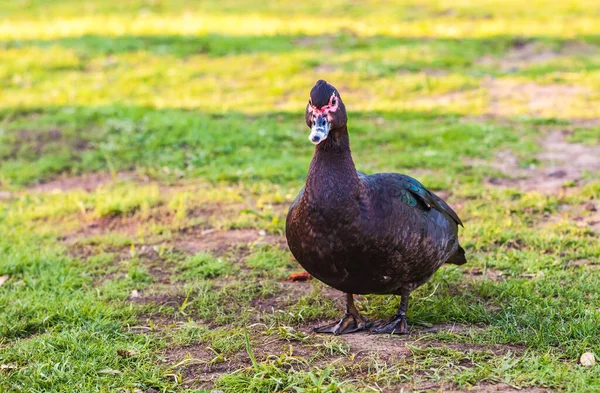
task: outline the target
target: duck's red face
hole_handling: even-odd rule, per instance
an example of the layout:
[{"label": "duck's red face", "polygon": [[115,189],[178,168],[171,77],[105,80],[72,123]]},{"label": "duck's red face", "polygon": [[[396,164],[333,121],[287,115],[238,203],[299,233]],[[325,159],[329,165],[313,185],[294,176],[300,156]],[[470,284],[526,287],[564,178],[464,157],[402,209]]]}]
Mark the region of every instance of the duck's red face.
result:
[{"label": "duck's red face", "polygon": [[316,145],[327,139],[331,129],[339,127],[346,123],[345,109],[338,92],[335,88],[323,80],[319,80],[311,91],[309,102],[306,109],[306,120],[307,124],[311,129],[309,140]]}]

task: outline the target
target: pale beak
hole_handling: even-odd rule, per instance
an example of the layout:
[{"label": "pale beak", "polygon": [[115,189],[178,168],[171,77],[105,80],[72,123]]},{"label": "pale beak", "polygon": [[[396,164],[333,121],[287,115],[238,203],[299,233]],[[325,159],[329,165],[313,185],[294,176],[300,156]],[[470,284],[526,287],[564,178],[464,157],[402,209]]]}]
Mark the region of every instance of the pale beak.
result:
[{"label": "pale beak", "polygon": [[313,123],[311,128],[311,132],[309,136],[309,140],[316,145],[326,139],[330,130],[330,124],[326,116],[322,115],[318,115],[316,119]]}]

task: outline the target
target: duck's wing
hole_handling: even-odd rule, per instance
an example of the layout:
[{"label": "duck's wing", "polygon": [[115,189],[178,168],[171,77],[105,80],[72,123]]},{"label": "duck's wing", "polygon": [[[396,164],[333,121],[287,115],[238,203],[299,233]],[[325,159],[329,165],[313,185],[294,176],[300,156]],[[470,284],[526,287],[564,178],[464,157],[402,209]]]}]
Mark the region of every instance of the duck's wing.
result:
[{"label": "duck's wing", "polygon": [[424,210],[434,209],[452,219],[458,225],[464,226],[462,222],[454,210],[442,199],[426,188],[418,181],[410,176],[394,173],[382,173],[371,175],[367,175],[358,171],[359,178],[372,187],[380,187],[384,186],[387,190],[391,190],[404,204]]},{"label": "duck's wing", "polygon": [[[405,211],[410,210],[414,213],[421,211],[423,215],[417,214],[416,216],[430,215],[433,211],[440,214],[433,214],[438,217],[445,216],[448,223],[455,223],[452,230],[445,225],[439,225],[439,221],[435,220],[435,224],[429,228],[433,228],[434,232],[427,235],[440,238],[448,237],[454,239],[456,246],[444,262],[460,265],[466,263],[465,253],[457,240],[457,225],[463,226],[462,222],[454,210],[444,201],[432,192],[428,190],[418,181],[410,176],[394,173],[384,173],[369,175],[359,172],[359,177],[371,191],[373,195],[379,195],[381,199],[375,203],[379,206],[392,206],[399,203],[405,207],[395,211]],[[398,226],[397,221],[391,225]]]},{"label": "duck's wing", "polygon": [[290,215],[298,204],[304,194],[305,188],[304,186],[300,191],[299,193],[290,206],[288,213],[288,215]]}]

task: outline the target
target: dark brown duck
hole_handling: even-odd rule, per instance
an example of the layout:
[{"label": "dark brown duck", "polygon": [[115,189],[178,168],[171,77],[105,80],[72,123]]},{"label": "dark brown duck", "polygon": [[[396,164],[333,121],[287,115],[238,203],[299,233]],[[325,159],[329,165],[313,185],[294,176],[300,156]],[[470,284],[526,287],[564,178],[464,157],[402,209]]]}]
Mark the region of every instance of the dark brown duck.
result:
[{"label": "dark brown duck", "polygon": [[347,295],[346,314],[339,322],[313,329],[318,332],[340,334],[371,328],[371,324],[359,315],[353,301],[353,294],[392,294],[401,296],[400,307],[391,320],[372,330],[377,333],[408,333],[406,315],[410,293],[416,288],[429,280],[443,263],[466,264],[465,254],[458,241],[458,225],[463,225],[456,213],[441,199],[411,177],[395,173],[383,173],[367,175],[356,170],[350,151],[346,110],[338,91],[325,81],[319,80],[310,92],[310,99],[306,109],[306,123],[311,129],[309,138],[316,146],[305,186],[291,205],[287,218],[286,235],[291,252],[301,265],[314,277]]}]

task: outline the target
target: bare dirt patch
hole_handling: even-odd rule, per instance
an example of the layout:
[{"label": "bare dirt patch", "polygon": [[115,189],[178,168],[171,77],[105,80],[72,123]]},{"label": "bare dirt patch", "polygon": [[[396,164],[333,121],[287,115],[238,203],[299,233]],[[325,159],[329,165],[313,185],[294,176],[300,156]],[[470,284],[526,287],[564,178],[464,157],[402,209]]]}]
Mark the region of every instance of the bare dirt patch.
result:
[{"label": "bare dirt patch", "polygon": [[[211,227],[211,221],[237,213],[240,209],[236,206],[223,206],[219,204],[204,204],[188,211],[183,219],[175,217],[175,213],[163,205],[156,206],[150,212],[121,215],[111,215],[95,218],[84,215],[80,217],[80,225],[76,232],[67,235],[64,239],[68,244],[99,236],[114,235],[136,238],[143,235],[146,244],[153,245],[168,242],[170,246],[179,246],[183,250],[192,253],[200,251],[225,249],[232,245],[247,244],[257,240],[264,239],[269,243],[277,243],[282,241],[281,236],[273,235],[257,229],[221,230]],[[166,238],[163,233],[170,234]]]},{"label": "bare dirt patch", "polygon": [[237,360],[233,361],[218,361],[218,355],[212,351],[204,344],[196,344],[191,346],[181,347],[176,347],[168,350],[162,355],[169,364],[171,364],[173,369],[181,372],[184,385],[198,388],[211,386],[218,378],[227,372],[243,367],[246,364]]},{"label": "bare dirt patch", "polygon": [[406,345],[415,342],[397,339],[392,337],[359,332],[359,333],[350,334],[341,336],[341,340],[345,342],[349,345],[351,353],[353,353],[358,359],[375,355],[387,359],[397,358],[395,359],[404,358],[410,356],[411,351]]},{"label": "bare dirt patch", "polygon": [[[594,232],[600,233],[600,213],[592,202],[580,205],[561,205],[559,208],[557,213],[544,215],[544,219],[539,224],[541,227],[558,225],[562,222],[574,222],[579,228],[587,228]],[[594,208],[590,208],[591,205]]]},{"label": "bare dirt patch", "polygon": [[512,153],[504,151],[498,153],[492,166],[505,174],[507,178],[489,178],[490,183],[497,186],[514,187],[527,191],[538,191],[544,193],[555,193],[563,189],[566,184],[580,182],[585,172],[595,172],[600,171],[600,146],[593,146],[577,143],[570,143],[565,140],[565,133],[561,130],[551,130],[547,134],[545,139],[541,142],[542,152],[536,156],[543,165],[540,167],[536,166],[528,168],[523,168],[519,166],[518,160]]},{"label": "bare dirt patch", "polygon": [[[516,346],[465,344],[447,344],[434,341],[416,341],[408,336],[393,337],[363,333],[355,333],[341,336],[337,338],[349,345],[349,354],[330,354],[320,349],[329,336],[313,335],[305,342],[284,340],[271,335],[261,336],[251,344],[253,354],[259,362],[278,356],[283,353],[292,353],[296,359],[311,359],[312,365],[321,364],[325,366],[330,364],[351,367],[353,376],[362,379],[370,372],[368,365],[375,361],[381,361],[391,364],[408,361],[414,354],[414,349],[410,347],[448,349],[464,352],[484,352],[497,356],[509,353],[521,353],[523,348]],[[196,344],[187,346],[170,348],[160,355],[171,365],[173,370],[181,372],[186,386],[193,387],[210,388],[218,378],[227,373],[251,366],[251,361],[246,350],[228,354],[219,354],[212,350],[208,344]],[[480,385],[486,388],[502,388],[502,385],[487,385]],[[359,367],[360,363],[368,367]],[[504,390],[488,390],[501,392]],[[299,361],[298,366],[304,367]]]},{"label": "bare dirt patch", "polygon": [[331,64],[320,64],[313,68],[315,73],[321,74],[330,73],[331,73],[339,69],[340,68],[336,66]]},{"label": "bare dirt patch", "polygon": [[[170,348],[162,354],[167,362],[172,365],[173,369],[182,373],[184,386],[196,388],[210,388],[218,378],[226,373],[252,366],[249,354],[245,351],[239,351],[235,353],[222,354],[212,350],[208,344],[195,344],[190,346]],[[274,337],[262,335],[251,343],[251,350],[255,358],[259,362],[278,356],[283,353],[292,353],[295,358],[309,358],[315,356],[319,350],[311,343],[305,343],[297,341],[292,342]],[[304,367],[299,361],[299,367]]]},{"label": "bare dirt patch", "polygon": [[71,135],[67,135],[59,129],[36,130],[30,129],[21,129],[11,132],[9,142],[10,150],[5,154],[3,158],[8,159],[13,159],[17,157],[24,151],[40,156],[48,150],[67,146],[73,150],[79,152],[86,150],[89,146],[89,142],[76,136]]},{"label": "bare dirt patch", "polygon": [[476,62],[481,65],[493,67],[503,72],[515,72],[527,68],[532,65],[548,62],[561,57],[580,56],[587,56],[599,53],[599,48],[593,45],[582,42],[572,41],[565,43],[561,48],[555,49],[547,44],[538,41],[526,42],[519,41],[513,47],[500,58],[490,55],[485,55]]},{"label": "bare dirt patch", "polygon": [[[93,283],[96,285],[126,274],[129,261],[142,265],[152,276],[155,285],[173,286],[172,278],[178,262],[193,254],[200,252],[209,252],[217,257],[226,257],[240,263],[246,255],[250,253],[254,246],[264,244],[276,245],[282,248],[287,247],[284,237],[256,229],[222,230],[211,228],[209,222],[212,216],[220,213],[221,209],[216,205],[208,204],[188,211],[184,219],[177,219],[166,205],[157,206],[149,212],[128,215],[106,216],[90,220],[89,216],[83,215],[76,230],[61,239],[68,249],[71,256],[83,261],[100,254],[111,254],[102,257],[111,258],[110,273],[102,271]],[[139,299],[134,299],[136,303],[156,303],[154,298],[141,294]]]},{"label": "bare dirt patch", "polygon": [[566,267],[571,268],[587,267],[591,269],[600,269],[600,264],[596,264],[592,263],[593,262],[588,259],[577,259],[579,260],[569,261],[566,263]]},{"label": "bare dirt patch", "polygon": [[565,140],[565,134],[561,131],[557,130],[549,133],[547,137],[543,142],[543,152],[537,157],[547,164],[546,175],[558,178],[566,178],[569,180],[577,180],[581,176],[583,171],[595,172],[600,170],[600,146],[592,146],[576,143],[570,143]]},{"label": "bare dirt patch", "polygon": [[138,231],[141,226],[146,226],[151,219],[143,220],[139,217],[119,215],[117,216],[105,216],[89,221],[82,220],[80,230],[75,234],[66,238],[76,240],[80,238],[87,238],[109,234],[133,235]]},{"label": "bare dirt patch", "polygon": [[[252,306],[260,311],[269,313],[284,309],[297,302],[299,298],[309,293],[314,289],[310,282],[281,282],[282,287],[281,291],[272,297],[262,298],[258,298],[251,302]],[[330,297],[334,295],[332,292],[324,291],[326,294],[325,296]]]},{"label": "bare dirt patch", "polygon": [[115,175],[108,173],[98,172],[72,177],[62,176],[50,181],[36,185],[30,188],[31,191],[40,193],[53,192],[66,192],[76,190],[83,190],[89,192],[118,180],[131,180],[136,176],[132,173],[126,172],[121,172]]},{"label": "bare dirt patch", "polygon": [[479,95],[480,89],[470,89],[472,90],[455,91],[443,94],[427,97],[420,97],[416,98],[411,101],[411,105],[420,108],[427,108],[444,107],[449,106],[457,102],[463,102],[471,100],[472,96]]},{"label": "bare dirt patch", "polygon": [[593,93],[590,89],[580,86],[561,84],[547,84],[543,85],[531,82],[525,83],[513,80],[489,78],[482,85],[487,90],[489,102],[488,107],[488,114],[494,116],[504,116],[527,115],[535,117],[563,117],[559,114],[570,112],[589,102],[589,98]]},{"label": "bare dirt patch", "polygon": [[5,200],[10,200],[14,198],[14,194],[8,191],[6,191],[0,190],[0,201]]},{"label": "bare dirt patch", "polygon": [[462,271],[463,275],[469,278],[476,280],[489,280],[497,282],[504,281],[505,279],[501,271],[496,270],[488,268],[489,269],[484,269],[476,267],[473,268],[463,267]]},{"label": "bare dirt patch", "polygon": [[294,40],[294,44],[299,47],[304,48],[318,46],[321,50],[325,52],[330,53],[334,51],[334,42],[336,38],[334,35],[326,35],[309,36],[305,36]]},{"label": "bare dirt patch", "polygon": [[254,229],[239,229],[226,231],[208,230],[197,232],[187,232],[184,236],[178,237],[172,242],[173,246],[188,253],[197,253],[203,251],[211,251],[217,255],[223,254],[237,246],[252,244],[282,244],[286,242],[282,236],[270,234],[260,230]]}]

